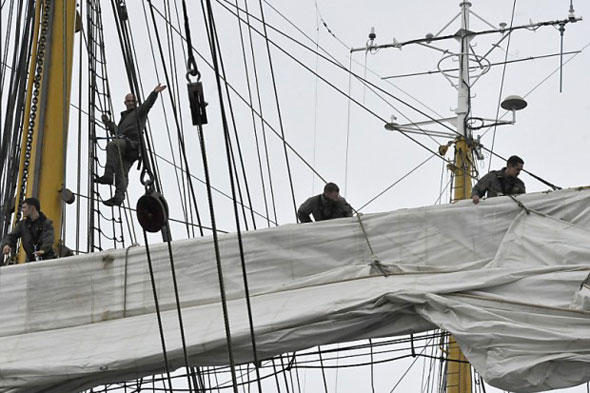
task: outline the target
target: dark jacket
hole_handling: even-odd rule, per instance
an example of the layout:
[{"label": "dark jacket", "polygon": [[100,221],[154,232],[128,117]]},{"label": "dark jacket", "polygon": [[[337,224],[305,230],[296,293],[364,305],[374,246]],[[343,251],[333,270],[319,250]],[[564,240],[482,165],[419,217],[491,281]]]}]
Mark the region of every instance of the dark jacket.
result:
[{"label": "dark jacket", "polygon": [[525,185],[521,180],[516,177],[506,176],[505,173],[506,168],[502,168],[501,170],[495,171],[491,171],[479,180],[472,190],[472,196],[477,195],[481,198],[487,193],[487,197],[495,197],[499,195],[512,195],[526,193]]},{"label": "dark jacket", "polygon": [[41,259],[52,259],[56,257],[53,249],[54,235],[54,229],[51,221],[41,211],[37,220],[33,221],[28,218],[19,221],[11,232],[7,234],[2,243],[2,249],[5,245],[9,245],[15,251],[17,240],[21,238],[21,243],[27,255],[27,261],[35,261],[35,256],[33,253],[37,250],[44,250],[45,252]]},{"label": "dark jacket", "polygon": [[351,217],[353,212],[351,207],[344,198],[340,197],[338,201],[333,201],[327,198],[322,194],[320,194],[309,198],[298,208],[298,217],[301,223],[313,222],[312,221],[309,215],[312,214],[315,220],[318,221],[346,217]]},{"label": "dark jacket", "polygon": [[121,112],[121,118],[118,125],[116,125],[111,121],[106,122],[107,129],[121,138],[125,137],[133,141],[139,141],[140,136],[146,122],[148,113],[157,99],[158,93],[153,91],[142,104],[135,108],[124,110],[126,111]]}]

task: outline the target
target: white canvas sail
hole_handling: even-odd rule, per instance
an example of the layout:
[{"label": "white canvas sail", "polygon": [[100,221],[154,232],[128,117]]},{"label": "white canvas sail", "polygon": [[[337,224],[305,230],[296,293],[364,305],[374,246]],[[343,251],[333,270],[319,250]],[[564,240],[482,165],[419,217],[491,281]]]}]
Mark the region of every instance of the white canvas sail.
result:
[{"label": "white canvas sail", "polygon": [[[403,334],[441,327],[455,335],[465,355],[489,384],[513,391],[529,392],[576,385],[590,379],[590,317],[588,291],[582,284],[590,272],[590,190],[575,189],[517,196],[523,207],[507,196],[491,199],[474,206],[469,200],[450,205],[400,210],[362,216],[362,225],[356,217],[311,224],[289,225],[244,233],[243,238],[259,359],[316,345]],[[134,247],[52,261],[0,268],[0,392],[69,392],[108,382],[126,380],[163,371],[162,352],[145,249]],[[194,365],[227,365],[227,353],[212,237],[172,242],[190,362]],[[240,363],[253,360],[237,238],[236,234],[219,236],[235,359]],[[175,368],[184,364],[166,243],[151,247],[169,357]]]}]

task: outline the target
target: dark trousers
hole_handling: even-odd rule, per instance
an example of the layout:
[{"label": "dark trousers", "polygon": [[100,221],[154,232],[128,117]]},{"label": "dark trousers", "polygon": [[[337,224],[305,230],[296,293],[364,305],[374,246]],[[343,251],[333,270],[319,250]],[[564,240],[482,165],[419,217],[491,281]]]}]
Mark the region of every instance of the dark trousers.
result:
[{"label": "dark trousers", "polygon": [[128,142],[124,139],[118,138],[111,141],[106,145],[107,159],[105,169],[105,175],[110,177],[114,175],[116,191],[115,192],[115,197],[123,199],[128,186],[128,174],[131,167],[137,158],[135,157],[129,158],[130,155],[127,149]]}]

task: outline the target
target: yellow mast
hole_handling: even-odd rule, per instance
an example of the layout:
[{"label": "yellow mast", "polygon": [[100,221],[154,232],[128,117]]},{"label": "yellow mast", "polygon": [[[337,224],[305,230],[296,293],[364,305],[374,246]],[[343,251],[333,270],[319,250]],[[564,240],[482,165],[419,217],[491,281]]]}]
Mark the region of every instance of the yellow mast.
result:
[{"label": "yellow mast", "polygon": [[[65,183],[65,168],[71,80],[76,5],[74,0],[46,0],[37,2],[31,62],[27,84],[28,88],[25,104],[25,115],[15,208],[15,218],[20,215],[21,202],[26,197],[34,196],[40,200],[42,211],[53,221],[55,232],[55,245],[61,240],[63,202],[59,194]],[[25,253],[21,250],[18,257],[19,264],[25,261]],[[24,181],[26,185],[25,189],[20,188]]]},{"label": "yellow mast", "polygon": [[[472,393],[471,367],[461,350],[454,337],[450,335],[448,346],[448,358],[446,376],[447,380],[446,385],[446,393]],[[455,145],[454,164],[451,169],[454,175],[454,201],[470,198],[472,187],[471,180],[472,158],[472,149],[464,137],[458,137],[455,141]]]},{"label": "yellow mast", "polygon": [[[458,102],[456,112],[457,131],[460,136],[455,139],[455,147],[454,164],[450,168],[454,175],[454,201],[470,198],[471,190],[472,149],[469,142],[472,138],[471,131],[467,125],[467,118],[469,114],[470,99],[469,76],[469,44],[471,37],[467,34],[469,27],[469,19],[471,2],[463,1],[460,5],[462,10],[461,27],[461,50],[459,58]],[[449,336],[447,371],[446,375],[447,379],[446,388],[447,393],[472,393],[471,368],[454,337]]]}]

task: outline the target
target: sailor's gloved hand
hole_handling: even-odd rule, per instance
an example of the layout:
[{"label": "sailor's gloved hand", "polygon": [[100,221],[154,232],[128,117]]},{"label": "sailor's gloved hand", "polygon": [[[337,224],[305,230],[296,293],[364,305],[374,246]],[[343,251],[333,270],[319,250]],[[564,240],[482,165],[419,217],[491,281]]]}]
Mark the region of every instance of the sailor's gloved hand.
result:
[{"label": "sailor's gloved hand", "polygon": [[472,200],[474,204],[478,204],[480,199],[479,195],[476,194],[472,196]]},{"label": "sailor's gloved hand", "polygon": [[108,115],[107,114],[103,114],[101,117],[102,122],[105,123],[105,124],[110,122],[110,119]]}]

